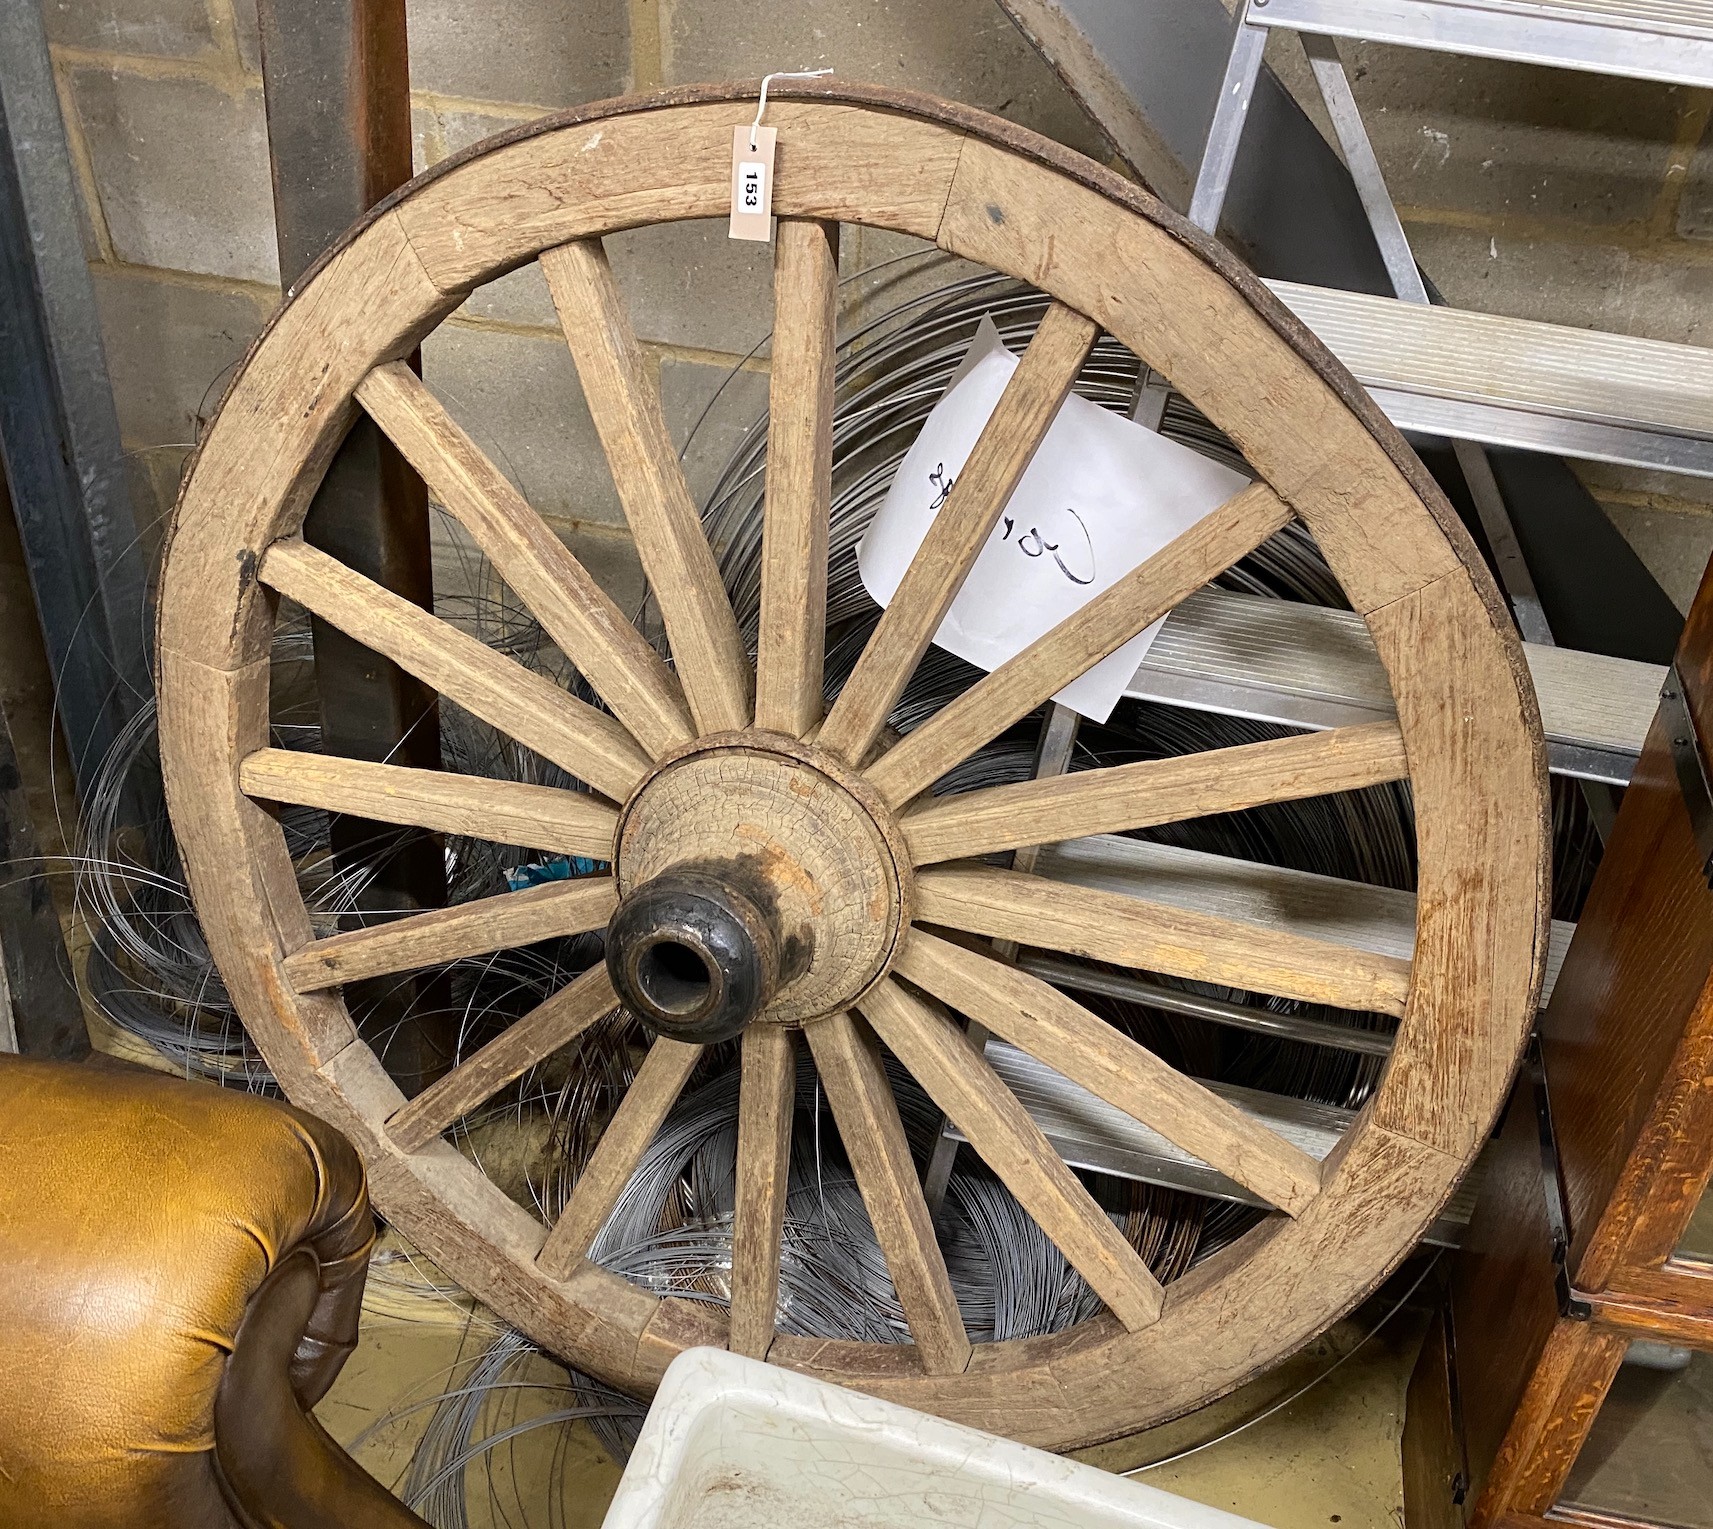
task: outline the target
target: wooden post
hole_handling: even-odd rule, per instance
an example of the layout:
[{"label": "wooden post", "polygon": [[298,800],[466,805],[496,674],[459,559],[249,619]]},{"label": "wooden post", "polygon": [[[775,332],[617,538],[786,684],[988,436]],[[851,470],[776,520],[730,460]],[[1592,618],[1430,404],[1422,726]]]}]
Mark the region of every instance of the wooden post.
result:
[{"label": "wooden post", "polygon": [[[1709,573],[1691,609],[1661,705],[1626,794],[1540,1030],[1540,1050],[1564,1216],[1551,1214],[1539,1113],[1526,1075],[1510,1108],[1452,1279],[1453,1376],[1468,1464],[1461,1506],[1451,1502],[1460,1465],[1446,1453],[1436,1407],[1425,1406],[1405,1420],[1406,1510],[1411,1529],[1532,1525],[1554,1507],[1632,1337],[1713,1349],[1713,1265],[1675,1254],[1713,1168],[1713,895],[1708,879],[1713,813],[1706,784],[1707,739],[1713,739],[1713,575]],[[1434,1353],[1425,1349],[1412,1395],[1430,1395]]]},{"label": "wooden post", "polygon": [[[260,0],[259,17],[281,283],[289,290],[343,230],[412,175],[409,80],[404,0]],[[431,611],[433,596],[427,497],[423,485],[370,419],[361,416],[327,471],[304,525],[305,540],[387,589]],[[312,618],[324,750],[331,755],[434,770],[441,764],[437,698],[431,688],[321,619]],[[355,921],[369,923],[445,904],[447,891],[444,854],[438,835],[336,814],[330,823],[333,854],[341,869],[362,874]],[[388,1066],[408,1093],[440,1072],[450,1058],[450,1017],[435,996],[420,984],[404,999],[413,1020],[387,1048]],[[400,1009],[394,982],[388,1012]],[[354,992],[354,1009],[370,1006]]]}]

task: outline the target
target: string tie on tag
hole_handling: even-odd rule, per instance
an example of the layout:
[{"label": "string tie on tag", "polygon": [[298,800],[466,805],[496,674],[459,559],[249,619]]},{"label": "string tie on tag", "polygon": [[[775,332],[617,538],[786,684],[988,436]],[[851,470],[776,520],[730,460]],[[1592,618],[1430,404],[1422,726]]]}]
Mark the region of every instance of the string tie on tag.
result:
[{"label": "string tie on tag", "polygon": [[807,71],[786,71],[770,73],[762,80],[756,115],[750,129],[749,144],[752,151],[757,148],[757,134],[761,124],[766,105],[768,89],[774,79],[806,79],[826,76],[833,72],[831,67]]}]

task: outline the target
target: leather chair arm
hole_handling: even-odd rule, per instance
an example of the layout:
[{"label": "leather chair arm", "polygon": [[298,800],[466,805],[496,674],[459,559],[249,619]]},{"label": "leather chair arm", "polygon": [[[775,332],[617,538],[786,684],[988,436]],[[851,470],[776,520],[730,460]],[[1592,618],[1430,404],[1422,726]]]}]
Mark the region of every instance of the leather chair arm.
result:
[{"label": "leather chair arm", "polygon": [[0,1055],[0,1401],[0,1525],[20,1529],[426,1529],[334,1444],[310,1413],[354,1347],[373,1231],[362,1165],[351,1145],[329,1125],[287,1105],[133,1068],[57,1063]]},{"label": "leather chair arm", "polygon": [[392,1496],[333,1441],[305,1405],[296,1384],[301,1337],[311,1330],[323,1290],[323,1268],[310,1250],[302,1247],[277,1265],[252,1297],[237,1336],[214,1406],[216,1472],[233,1517],[247,1529],[428,1529],[424,1521]]}]

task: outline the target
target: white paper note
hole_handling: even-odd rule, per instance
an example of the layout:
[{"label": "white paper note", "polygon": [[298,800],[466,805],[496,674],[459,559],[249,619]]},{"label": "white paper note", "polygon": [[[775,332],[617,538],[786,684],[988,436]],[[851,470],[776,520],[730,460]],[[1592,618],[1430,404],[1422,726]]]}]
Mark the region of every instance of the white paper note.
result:
[{"label": "white paper note", "polygon": [[[1066,400],[934,638],[935,643],[985,670],[999,667],[1248,484],[1243,476],[1074,394]],[[969,354],[918,435],[856,553],[864,586],[880,605],[887,605],[1018,364],[985,318]],[[1061,691],[1055,700],[1095,721],[1106,721],[1160,628],[1158,621]]]}]

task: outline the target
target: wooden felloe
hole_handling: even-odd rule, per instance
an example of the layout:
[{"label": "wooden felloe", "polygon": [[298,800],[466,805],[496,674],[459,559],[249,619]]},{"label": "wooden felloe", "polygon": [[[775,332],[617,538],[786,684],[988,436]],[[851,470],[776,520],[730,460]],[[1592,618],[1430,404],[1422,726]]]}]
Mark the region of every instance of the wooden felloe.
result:
[{"label": "wooden felloe", "polygon": [[[1537,1000],[1546,941],[1545,753],[1523,656],[1476,551],[1409,448],[1326,352],[1228,255],[1132,184],[1049,142],[971,110],[880,89],[799,85],[774,92],[775,322],[758,654],[746,650],[601,242],[609,232],[729,212],[732,132],[753,116],[753,90],[695,88],[552,115],[446,162],[354,229],[283,306],[235,380],[183,490],[162,575],[159,636],[162,754],[170,805],[207,938],[245,1021],[290,1096],[345,1129],[365,1154],[378,1207],[456,1279],[544,1347],[615,1384],[645,1393],[682,1346],[711,1341],[1052,1448],[1082,1445],[1175,1415],[1237,1385],[1313,1336],[1376,1286],[1430,1225],[1494,1120]],[[837,236],[844,222],[899,232],[1042,287],[1055,300],[850,679],[822,715]],[[1295,518],[1311,532],[1372,635],[1395,697],[1398,721],[951,797],[927,795],[939,777]],[[1103,329],[1163,374],[1238,444],[1258,481],[907,737],[887,733],[888,716]],[[702,917],[743,955],[758,995],[743,1025],[731,1311],[653,1296],[589,1261],[588,1250],[705,1049],[665,1023],[553,1227],[510,1200],[441,1134],[616,1006],[618,990],[690,1012],[729,975],[694,939]],[[1385,956],[1129,896],[956,861],[1404,779],[1413,789],[1420,854],[1414,956]],[[541,264],[671,648],[663,663],[404,361],[475,287],[534,259]],[[1399,1018],[1396,1044],[1375,1098],[1321,1165],[1003,957],[991,940]],[[321,471],[360,410],[393,440],[606,704],[598,709],[303,544],[300,522]],[[297,601],[578,778],[584,793],[284,753],[268,745],[265,675],[277,593]],[[670,882],[695,968],[648,988],[647,943],[580,977],[408,1103],[352,1028],[336,989],[346,981],[612,924]],[[1164,1289],[963,1031],[958,1014],[1037,1054],[1278,1208],[1242,1238]],[[972,1346],[961,1320],[881,1058],[881,1042],[916,1078],[1109,1307],[1068,1334]],[[271,804],[286,802],[613,862],[612,871],[314,940]],[[808,1341],[773,1331],[799,1029],[823,1085],[911,1330],[910,1344]],[[676,939],[664,921],[634,939]]]}]

